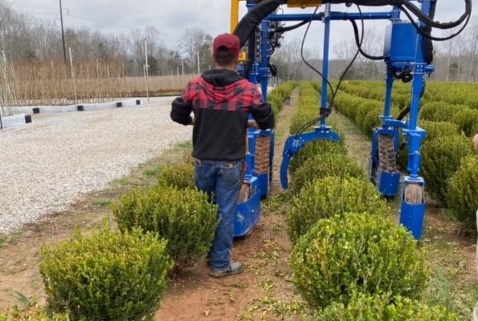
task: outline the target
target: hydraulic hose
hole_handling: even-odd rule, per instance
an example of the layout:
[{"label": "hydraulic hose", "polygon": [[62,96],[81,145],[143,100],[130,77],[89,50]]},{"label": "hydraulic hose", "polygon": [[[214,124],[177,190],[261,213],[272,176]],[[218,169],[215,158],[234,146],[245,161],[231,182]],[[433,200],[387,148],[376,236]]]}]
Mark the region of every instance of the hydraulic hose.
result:
[{"label": "hydraulic hose", "polygon": [[[389,5],[396,6],[401,9],[406,8],[410,11],[427,25],[433,28],[446,29],[450,29],[458,26],[462,24],[471,15],[472,5],[472,0],[465,0],[465,13],[461,17],[454,21],[450,22],[444,23],[433,21],[433,18],[423,13],[423,11],[415,5],[408,0],[331,0],[330,3],[335,4],[354,3],[352,4],[367,6],[384,6]],[[436,8],[432,8],[433,12]]]},{"label": "hydraulic hose", "polygon": [[240,41],[241,47],[249,40],[251,36],[254,32],[256,28],[265,17],[272,13],[281,5],[287,2],[287,0],[266,0],[262,1],[253,7],[240,21],[232,33],[239,37]]}]

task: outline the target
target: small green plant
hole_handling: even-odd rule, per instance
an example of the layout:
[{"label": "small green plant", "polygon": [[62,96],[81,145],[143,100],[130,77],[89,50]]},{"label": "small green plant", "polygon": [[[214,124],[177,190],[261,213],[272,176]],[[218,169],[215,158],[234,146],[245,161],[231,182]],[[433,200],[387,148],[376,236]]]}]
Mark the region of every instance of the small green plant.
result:
[{"label": "small green plant", "polygon": [[195,262],[206,255],[212,242],[217,224],[216,214],[217,206],[211,203],[207,195],[196,189],[186,188],[180,189],[170,186],[156,186],[151,188],[133,190],[125,194],[116,202],[112,206],[113,213],[121,231],[128,231],[138,227],[146,231],[155,232],[168,241],[168,252],[174,260],[179,269]]},{"label": "small green plant", "polygon": [[366,212],[378,215],[385,215],[391,212],[387,204],[378,193],[372,183],[365,180],[352,177],[348,178],[344,178],[336,176],[329,176],[322,179],[318,179],[306,184],[298,195],[293,197],[291,201],[291,207],[287,212],[286,217],[288,234],[293,244],[315,224],[319,219],[328,218],[348,212]]},{"label": "small green plant", "polygon": [[428,271],[423,250],[417,247],[417,242],[408,231],[388,218],[375,215],[350,213],[339,216],[320,220],[294,245],[291,258],[291,267],[293,274],[293,282],[298,292],[311,307],[318,310],[323,308],[334,302],[339,302],[347,305],[354,292],[377,294],[390,293],[393,297],[401,295],[414,299],[419,299],[427,285],[428,277]]},{"label": "small green plant", "polygon": [[389,294],[377,295],[367,295],[362,293],[358,294],[355,293],[348,305],[342,303],[334,302],[318,313],[316,319],[318,321],[370,321],[374,320],[387,321],[409,321],[413,320],[428,321],[460,321],[457,315],[448,311],[444,307],[436,306],[430,307],[415,300],[400,296],[393,297]]},{"label": "small green plant", "polygon": [[109,320],[113,321],[130,320],[143,320],[151,318],[159,306],[161,296],[166,286],[168,275],[173,265],[171,259],[166,250],[166,241],[158,239],[157,234],[144,232],[138,229],[125,233],[115,232],[105,225],[100,231],[90,236],[83,236],[78,230],[73,238],[54,247],[42,246],[41,251],[40,273],[43,279],[49,309],[56,312],[61,313],[68,311],[72,320]]},{"label": "small green plant", "polygon": [[44,308],[40,308],[36,306],[24,310],[20,310],[17,306],[15,306],[3,312],[0,312],[0,321],[71,321],[67,313],[51,313],[47,312]]}]

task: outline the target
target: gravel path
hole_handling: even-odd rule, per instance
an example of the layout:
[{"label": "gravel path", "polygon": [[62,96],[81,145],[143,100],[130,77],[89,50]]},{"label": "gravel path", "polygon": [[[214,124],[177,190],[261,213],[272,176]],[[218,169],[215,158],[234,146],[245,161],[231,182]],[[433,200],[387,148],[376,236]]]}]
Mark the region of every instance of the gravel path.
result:
[{"label": "gravel path", "polygon": [[32,223],[50,213],[64,209],[83,193],[103,189],[113,180],[128,174],[132,168],[160,154],[166,149],[178,142],[190,139],[192,127],[182,126],[171,121],[169,115],[172,98],[151,98],[149,103],[144,100],[142,105],[106,110],[32,115],[32,123],[4,129],[0,131],[0,234],[8,234],[20,228],[23,224]]}]

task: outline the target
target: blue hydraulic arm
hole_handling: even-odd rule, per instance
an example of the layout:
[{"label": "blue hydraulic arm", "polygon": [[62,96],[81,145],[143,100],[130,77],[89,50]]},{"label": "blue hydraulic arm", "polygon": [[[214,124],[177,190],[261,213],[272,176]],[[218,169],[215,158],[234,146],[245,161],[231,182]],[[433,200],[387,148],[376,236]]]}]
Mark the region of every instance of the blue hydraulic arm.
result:
[{"label": "blue hydraulic arm", "polygon": [[280,177],[281,185],[284,189],[288,188],[288,178],[287,176],[289,163],[293,155],[299,151],[306,143],[308,143],[319,140],[325,140],[338,142],[340,138],[338,134],[332,131],[330,126],[320,126],[316,126],[314,131],[292,136],[288,137],[285,143],[283,152],[283,156],[280,169]]}]

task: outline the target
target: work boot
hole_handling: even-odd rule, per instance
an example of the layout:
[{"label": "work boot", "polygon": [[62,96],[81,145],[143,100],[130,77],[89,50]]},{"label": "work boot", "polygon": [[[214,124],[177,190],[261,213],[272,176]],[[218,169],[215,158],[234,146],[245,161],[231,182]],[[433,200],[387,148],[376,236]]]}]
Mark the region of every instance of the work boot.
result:
[{"label": "work boot", "polygon": [[241,273],[243,270],[243,264],[240,262],[231,262],[229,266],[229,267],[222,269],[211,269],[208,274],[212,277],[219,278],[220,278]]}]

